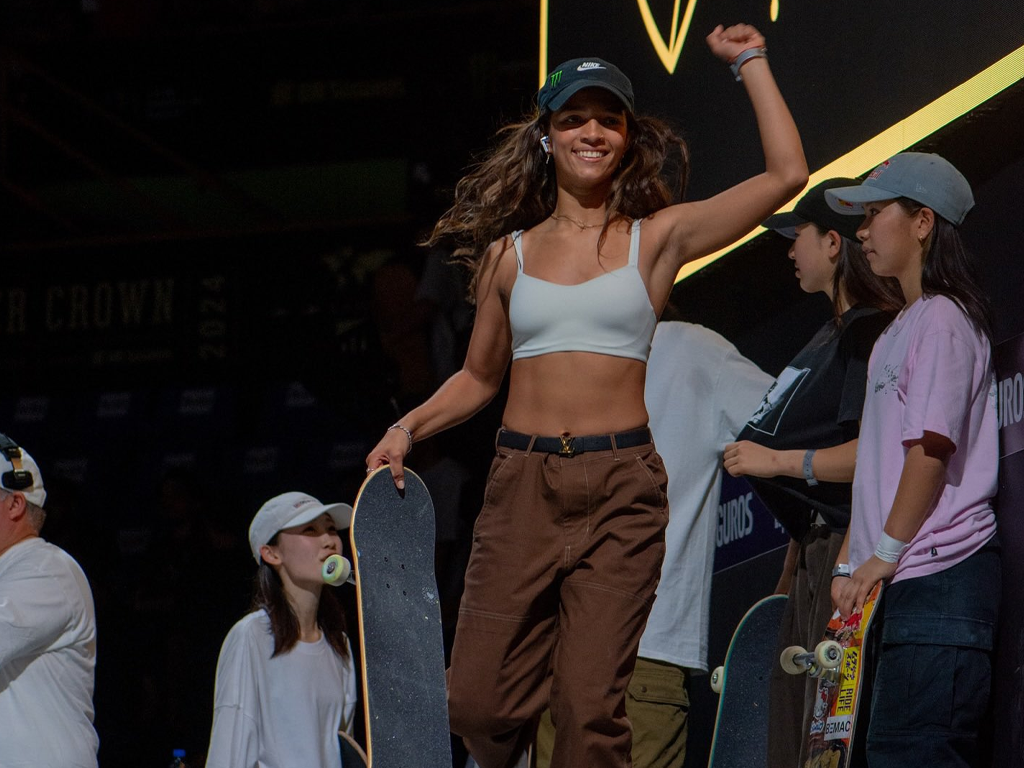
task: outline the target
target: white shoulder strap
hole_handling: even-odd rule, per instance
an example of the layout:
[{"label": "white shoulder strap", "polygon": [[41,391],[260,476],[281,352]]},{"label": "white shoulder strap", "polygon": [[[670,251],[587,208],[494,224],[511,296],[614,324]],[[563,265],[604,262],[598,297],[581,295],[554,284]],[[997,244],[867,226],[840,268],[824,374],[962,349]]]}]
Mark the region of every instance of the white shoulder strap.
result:
[{"label": "white shoulder strap", "polygon": [[637,265],[639,253],[640,233],[641,219],[636,219],[632,222],[630,234],[630,244],[628,262],[631,265]]},{"label": "white shoulder strap", "polygon": [[515,249],[518,267],[518,272],[523,272],[524,268],[522,247],[521,242],[521,237],[524,230],[517,230],[512,233],[513,244]]}]

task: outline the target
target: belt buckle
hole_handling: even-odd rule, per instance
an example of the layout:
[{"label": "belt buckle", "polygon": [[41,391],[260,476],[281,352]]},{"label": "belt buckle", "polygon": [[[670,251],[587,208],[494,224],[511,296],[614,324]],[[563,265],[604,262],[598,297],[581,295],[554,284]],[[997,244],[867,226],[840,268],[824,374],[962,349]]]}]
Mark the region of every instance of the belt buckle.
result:
[{"label": "belt buckle", "polygon": [[561,447],[557,454],[566,457],[571,457],[575,455],[576,451],[574,445],[575,438],[573,436],[565,434],[567,435],[558,435],[561,442]]}]

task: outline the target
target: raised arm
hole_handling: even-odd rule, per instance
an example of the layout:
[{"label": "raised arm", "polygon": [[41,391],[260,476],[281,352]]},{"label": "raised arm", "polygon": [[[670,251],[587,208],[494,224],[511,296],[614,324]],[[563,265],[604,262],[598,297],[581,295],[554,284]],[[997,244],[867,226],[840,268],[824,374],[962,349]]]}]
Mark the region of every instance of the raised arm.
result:
[{"label": "raised arm", "polygon": [[511,350],[511,333],[504,296],[514,280],[515,262],[507,240],[492,244],[485,256],[478,284],[476,316],[463,368],[449,378],[427,401],[404,416],[396,423],[405,429],[390,429],[367,457],[366,465],[371,470],[388,463],[398,488],[404,488],[404,459],[411,449],[411,439],[423,439],[465,421],[488,404],[498,391],[510,358]]},{"label": "raised arm", "polygon": [[[797,128],[773,77],[766,57],[753,57],[742,63],[740,75],[754,110],[760,134],[765,163],[765,171],[706,200],[672,206],[656,214],[649,228],[661,234],[661,247],[658,258],[658,270],[671,273],[673,278],[683,264],[717,250],[747,233],[799,192],[806,185],[808,170]],[[763,48],[766,40],[753,26],[740,24],[725,29],[720,25],[708,35],[707,42],[713,53],[725,62],[731,63],[744,51]]]}]

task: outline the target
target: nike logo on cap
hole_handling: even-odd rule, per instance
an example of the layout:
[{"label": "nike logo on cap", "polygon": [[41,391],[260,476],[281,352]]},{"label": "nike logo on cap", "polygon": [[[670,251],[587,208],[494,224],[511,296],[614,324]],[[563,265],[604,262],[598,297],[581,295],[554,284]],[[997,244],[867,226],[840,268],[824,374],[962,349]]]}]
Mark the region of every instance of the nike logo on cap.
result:
[{"label": "nike logo on cap", "polygon": [[577,67],[577,71],[583,71],[595,69],[606,69],[602,65],[596,62],[584,62]]}]

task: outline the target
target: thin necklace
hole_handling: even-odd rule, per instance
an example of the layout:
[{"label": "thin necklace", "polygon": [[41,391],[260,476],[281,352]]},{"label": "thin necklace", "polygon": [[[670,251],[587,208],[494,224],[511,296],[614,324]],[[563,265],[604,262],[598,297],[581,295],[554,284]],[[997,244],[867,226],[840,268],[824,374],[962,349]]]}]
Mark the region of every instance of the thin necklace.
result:
[{"label": "thin necklace", "polygon": [[567,215],[561,215],[553,213],[549,217],[556,220],[565,220],[574,224],[582,231],[587,229],[600,227],[604,225],[604,222],[593,224],[588,224],[574,217]]}]

